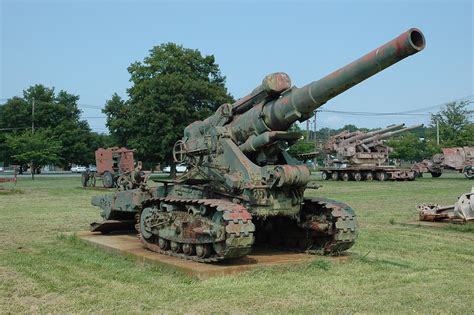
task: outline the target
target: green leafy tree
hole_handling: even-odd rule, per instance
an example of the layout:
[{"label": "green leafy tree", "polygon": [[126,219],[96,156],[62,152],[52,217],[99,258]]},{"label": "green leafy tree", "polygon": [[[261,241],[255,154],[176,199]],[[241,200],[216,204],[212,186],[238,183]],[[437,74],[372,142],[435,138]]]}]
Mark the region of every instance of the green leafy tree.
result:
[{"label": "green leafy tree", "polygon": [[29,131],[6,136],[6,143],[11,150],[12,154],[11,158],[17,163],[22,164],[30,164],[32,178],[34,181],[34,176],[35,170],[45,165],[57,163],[60,159],[61,142],[50,137],[49,133],[45,130],[36,132],[34,134]]},{"label": "green leafy tree", "polygon": [[425,158],[425,142],[421,141],[419,137],[414,134],[410,132],[403,135],[397,138],[388,140],[386,143],[389,146],[393,148],[393,152],[390,155],[391,158],[399,159],[407,161],[419,161]]},{"label": "green leafy tree", "polygon": [[[60,159],[56,163],[61,166],[67,167],[71,164],[87,164],[93,162],[93,152],[90,147],[91,133],[88,123],[80,118],[81,111],[77,104],[79,96],[62,91],[55,93],[54,88],[49,88],[39,84],[30,87],[23,91],[23,97],[14,97],[10,99],[1,107],[0,124],[0,128],[8,129],[14,131],[30,129],[33,121],[36,130],[41,130],[46,129],[49,136],[58,139],[62,144],[59,154]],[[11,160],[10,156],[13,155],[7,150],[0,158],[7,162]],[[0,147],[5,147],[5,138],[3,135],[3,141],[0,136]],[[32,114],[33,108],[33,103],[35,104],[34,113],[34,118]]]},{"label": "green leafy tree", "polygon": [[444,107],[441,111],[431,116],[431,127],[429,135],[430,140],[433,141],[436,137],[436,127],[439,123],[440,144],[442,147],[467,146],[474,145],[473,128],[474,130],[472,118],[474,111],[468,108],[470,101],[462,101],[460,102],[453,102],[446,105]]},{"label": "green leafy tree", "polygon": [[188,49],[173,43],[167,43],[151,48],[150,55],[141,62],[135,62],[128,67],[132,87],[127,90],[129,99],[125,101],[115,94],[107,102],[103,112],[107,115],[107,125],[113,137],[121,144],[137,150],[138,157],[145,162],[152,162],[165,161],[172,164],[172,148],[175,142],[182,137],[184,128],[191,122],[202,119],[212,114],[221,104],[234,101],[225,88],[225,78],[221,73],[212,55],[202,56],[198,50]]}]

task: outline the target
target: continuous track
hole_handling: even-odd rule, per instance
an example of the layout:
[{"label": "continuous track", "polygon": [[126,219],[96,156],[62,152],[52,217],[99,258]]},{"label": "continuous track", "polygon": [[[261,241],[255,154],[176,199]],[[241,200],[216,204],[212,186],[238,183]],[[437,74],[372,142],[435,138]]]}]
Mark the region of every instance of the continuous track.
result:
[{"label": "continuous track", "polygon": [[209,208],[211,213],[222,212],[222,223],[225,228],[226,233],[225,242],[222,246],[222,250],[218,254],[213,248],[208,257],[198,257],[194,249],[193,254],[186,254],[168,249],[162,249],[157,243],[156,238],[146,239],[142,236],[140,229],[140,216],[141,212],[136,215],[137,222],[136,227],[140,239],[146,248],[155,252],[188,260],[205,263],[209,263],[221,261],[226,259],[242,257],[250,253],[254,240],[254,235],[255,227],[252,221],[252,217],[248,211],[241,205],[218,199],[195,199],[173,198],[156,198],[149,203],[152,205],[158,206],[160,202],[164,202],[178,206],[194,205],[195,206],[204,206]]}]

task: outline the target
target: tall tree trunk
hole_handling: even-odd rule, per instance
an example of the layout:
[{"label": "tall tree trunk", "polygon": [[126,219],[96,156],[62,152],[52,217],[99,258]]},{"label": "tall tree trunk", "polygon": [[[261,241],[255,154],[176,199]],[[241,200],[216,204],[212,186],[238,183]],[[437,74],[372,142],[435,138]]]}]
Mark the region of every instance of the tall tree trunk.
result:
[{"label": "tall tree trunk", "polygon": [[36,179],[34,177],[35,172],[34,165],[33,161],[31,162],[30,171],[31,169],[32,180]]}]

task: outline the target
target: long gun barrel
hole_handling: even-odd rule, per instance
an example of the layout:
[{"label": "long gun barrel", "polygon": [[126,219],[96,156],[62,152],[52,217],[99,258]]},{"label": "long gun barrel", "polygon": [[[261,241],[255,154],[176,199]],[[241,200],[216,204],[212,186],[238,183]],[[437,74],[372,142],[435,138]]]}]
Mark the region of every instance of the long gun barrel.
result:
[{"label": "long gun barrel", "polygon": [[393,125],[377,130],[361,134],[355,135],[346,139],[345,142],[350,143],[354,142],[358,140],[362,140],[371,137],[381,134],[387,133],[387,132],[402,128],[406,125],[404,124],[401,124],[397,125]]},{"label": "long gun barrel", "polygon": [[[232,105],[232,112],[237,114],[230,123],[231,137],[239,144],[244,143],[251,136],[259,135],[271,131],[285,131],[296,121],[303,121],[311,117],[313,111],[321,106],[329,100],[357,84],[405,58],[424,49],[426,41],[420,29],[412,28],[380,47],[362,57],[319,80],[311,83],[301,88],[291,88],[283,92],[279,98],[273,99],[269,97],[270,101],[256,104],[251,98],[243,99]],[[280,74],[276,81],[276,92],[281,92],[281,86],[286,87],[290,81],[286,75]],[[259,94],[263,90],[260,86],[253,94]],[[264,99],[272,93],[267,93],[261,98]]]},{"label": "long gun barrel", "polygon": [[361,140],[362,145],[363,144],[367,144],[373,141],[378,140],[384,139],[395,136],[402,133],[415,129],[422,127],[423,127],[423,124],[419,124],[421,125],[416,125],[409,127],[404,128],[399,130],[388,132],[380,134],[367,138]]}]

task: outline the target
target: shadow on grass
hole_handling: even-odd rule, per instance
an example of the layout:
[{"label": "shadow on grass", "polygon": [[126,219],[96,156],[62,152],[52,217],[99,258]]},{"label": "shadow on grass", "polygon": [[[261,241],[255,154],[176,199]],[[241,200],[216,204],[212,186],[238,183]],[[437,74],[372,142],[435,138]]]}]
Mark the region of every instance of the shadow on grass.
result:
[{"label": "shadow on grass", "polygon": [[403,269],[417,270],[419,268],[416,268],[411,264],[407,262],[399,260],[377,258],[369,257],[367,256],[371,253],[370,252],[365,255],[361,256],[354,256],[353,261],[371,265],[385,269],[388,267],[395,267]]},{"label": "shadow on grass", "polygon": [[443,229],[446,230],[459,232],[470,233],[474,233],[474,224],[449,224],[449,223],[445,225],[447,226],[443,226]]},{"label": "shadow on grass", "polygon": [[11,188],[9,189],[0,189],[0,195],[9,195],[18,194],[22,194],[26,193],[21,189],[17,188]]},{"label": "shadow on grass", "polygon": [[474,224],[468,224],[470,223],[462,224],[458,223],[440,222],[435,222],[437,226],[424,225],[422,224],[426,221],[419,221],[422,223],[418,224],[404,223],[403,222],[397,223],[399,222],[394,222],[394,224],[397,224],[404,227],[410,227],[419,229],[439,229],[447,231],[452,231],[466,233],[474,233]]}]

